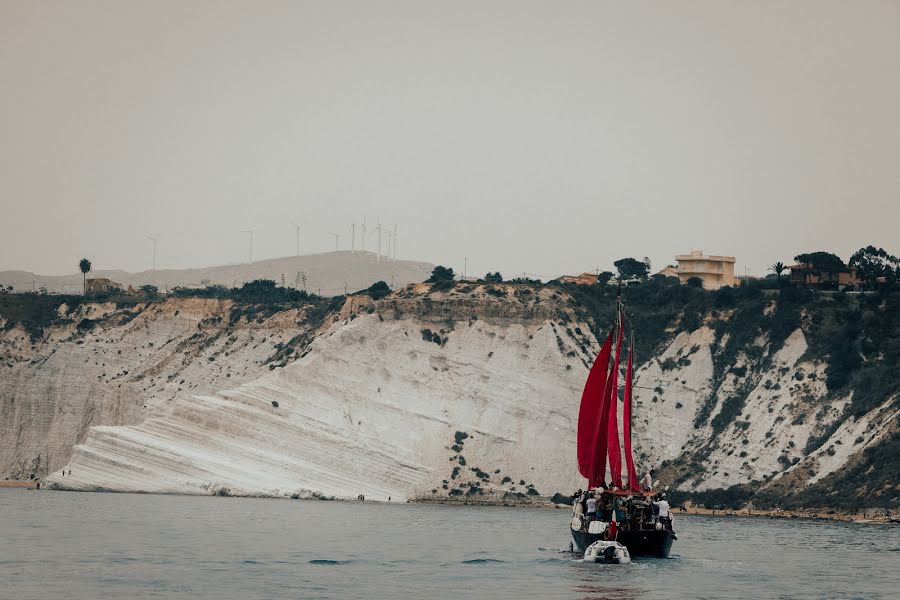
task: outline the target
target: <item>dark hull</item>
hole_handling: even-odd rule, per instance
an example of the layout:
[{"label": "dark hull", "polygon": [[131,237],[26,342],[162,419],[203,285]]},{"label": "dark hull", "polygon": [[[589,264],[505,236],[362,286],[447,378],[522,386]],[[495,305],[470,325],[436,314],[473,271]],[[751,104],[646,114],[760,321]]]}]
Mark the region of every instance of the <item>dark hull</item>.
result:
[{"label": "dark hull", "polygon": [[[667,530],[641,530],[637,531],[619,531],[616,540],[627,547],[631,557],[647,557],[668,558],[671,547],[675,537],[674,532]],[[590,544],[603,539],[603,534],[591,534],[581,531],[571,530],[574,542],[574,550],[582,554]]]}]

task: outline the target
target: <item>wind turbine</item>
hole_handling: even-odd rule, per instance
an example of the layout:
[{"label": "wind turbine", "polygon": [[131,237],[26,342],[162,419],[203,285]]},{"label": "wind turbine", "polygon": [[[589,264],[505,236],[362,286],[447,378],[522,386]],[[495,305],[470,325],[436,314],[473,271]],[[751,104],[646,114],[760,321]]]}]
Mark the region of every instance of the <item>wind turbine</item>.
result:
[{"label": "wind turbine", "polygon": [[386,249],[386,258],[391,261],[391,257],[392,253],[391,251],[392,245],[392,239],[393,233],[389,230],[383,233],[386,239],[387,248]]},{"label": "wind turbine", "polygon": [[242,233],[246,233],[249,234],[249,259],[248,261],[251,265],[253,262],[253,239],[254,235],[255,227],[252,226],[246,230],[242,230]]},{"label": "wind turbine", "polygon": [[366,218],[364,217],[362,224],[361,250],[365,253],[366,247]]},{"label": "wind turbine", "polygon": [[352,224],[351,225],[351,250],[354,254],[355,253],[355,249],[356,229],[356,224],[354,223]]},{"label": "wind turbine", "polygon": [[381,254],[381,246],[382,230],[382,226],[380,222],[380,217],[377,221],[377,226],[373,230],[373,234],[377,234],[378,243],[377,248],[376,260],[380,262]]},{"label": "wind turbine", "polygon": [[290,219],[290,223],[292,224],[296,231],[296,256],[300,257],[299,256],[300,236],[300,230],[303,224],[298,224],[292,219]]},{"label": "wind turbine", "polygon": [[339,251],[339,242],[341,235],[337,233],[335,233],[329,232],[329,235],[333,236],[335,239],[335,251]]},{"label": "wind turbine", "polygon": [[153,255],[152,270],[156,272],[157,266],[157,243],[159,238],[159,234],[146,234],[145,237],[153,242]]},{"label": "wind turbine", "polygon": [[392,233],[392,242],[393,260],[396,260],[397,233],[398,225],[395,223]]}]

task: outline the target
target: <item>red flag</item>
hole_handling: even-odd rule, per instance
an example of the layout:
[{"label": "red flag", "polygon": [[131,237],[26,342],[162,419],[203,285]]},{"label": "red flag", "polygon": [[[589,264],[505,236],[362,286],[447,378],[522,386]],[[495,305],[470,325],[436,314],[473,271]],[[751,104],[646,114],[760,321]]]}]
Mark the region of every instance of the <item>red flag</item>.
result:
[{"label": "red flag", "polygon": [[629,352],[627,364],[625,384],[623,414],[623,439],[629,489],[636,492],[640,491],[640,486],[633,459],[632,444],[632,403],[633,395],[632,391],[633,375],[633,342]]},{"label": "red flag", "polygon": [[580,472],[586,479],[591,479],[591,470],[594,453],[597,441],[596,433],[598,420],[606,386],[607,372],[611,349],[613,333],[612,328],[607,338],[594,362],[584,387],[579,413],[577,431],[577,458]]}]

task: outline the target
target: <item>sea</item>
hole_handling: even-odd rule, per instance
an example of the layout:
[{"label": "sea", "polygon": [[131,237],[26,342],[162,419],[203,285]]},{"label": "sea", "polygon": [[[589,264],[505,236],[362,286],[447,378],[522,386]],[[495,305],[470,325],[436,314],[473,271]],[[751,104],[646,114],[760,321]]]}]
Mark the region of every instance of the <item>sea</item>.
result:
[{"label": "sea", "polygon": [[871,599],[900,597],[900,526],[744,517],[676,515],[677,538],[670,559],[639,559],[628,565],[586,564],[570,552],[567,510],[413,504],[61,492],[42,490],[0,489],[0,598],[19,599],[336,599],[593,599]]}]

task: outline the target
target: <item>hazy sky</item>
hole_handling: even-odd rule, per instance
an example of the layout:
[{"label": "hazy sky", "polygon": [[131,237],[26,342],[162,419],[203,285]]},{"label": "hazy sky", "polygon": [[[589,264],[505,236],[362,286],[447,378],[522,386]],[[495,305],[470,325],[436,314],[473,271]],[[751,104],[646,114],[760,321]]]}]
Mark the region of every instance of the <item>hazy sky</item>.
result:
[{"label": "hazy sky", "polygon": [[0,0],[0,269],[28,269],[44,274],[74,272],[81,256],[92,258],[95,268],[149,269],[152,247],[144,233],[160,233],[159,267],[183,267],[246,261],[247,240],[240,230],[256,226],[256,258],[294,254],[294,232],[287,219],[303,221],[303,252],[334,249],[328,231],[341,232],[348,248],[351,222],[399,223],[398,256],[460,267],[468,255],[471,275],[491,270],[549,276],[611,266],[616,257],[651,257],[655,270],[690,248],[737,256],[739,272],[763,273],[767,265],[806,250],[829,249],[844,257],[869,242],[900,253],[900,2],[670,2],[380,1],[337,2],[113,1],[46,2]]}]

